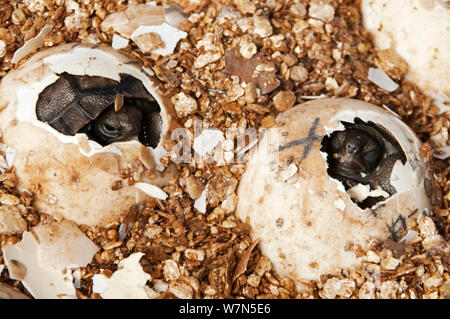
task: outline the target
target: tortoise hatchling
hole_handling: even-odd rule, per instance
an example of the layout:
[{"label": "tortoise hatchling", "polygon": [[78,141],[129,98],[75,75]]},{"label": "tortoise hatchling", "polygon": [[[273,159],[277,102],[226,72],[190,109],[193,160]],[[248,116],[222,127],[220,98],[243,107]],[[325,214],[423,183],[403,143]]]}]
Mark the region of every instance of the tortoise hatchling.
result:
[{"label": "tortoise hatchling", "polygon": [[138,79],[126,74],[120,74],[120,81],[97,76],[83,76],[71,75],[65,72],[59,75],[59,80],[45,88],[39,96],[36,107],[37,119],[47,123],[62,134],[71,135],[82,132],[101,144],[106,145],[116,142],[137,139],[147,146],[156,147],[159,141],[161,124],[160,107]]},{"label": "tortoise hatchling", "polygon": [[150,69],[144,68],[124,54],[107,46],[81,43],[71,43],[43,50],[31,56],[15,70],[8,73],[2,80],[0,88],[0,104],[4,106],[0,114],[0,128],[4,143],[15,149],[16,153],[13,164],[18,178],[18,189],[33,191],[35,206],[40,210],[57,218],[63,217],[79,224],[94,225],[105,225],[117,220],[127,212],[129,207],[142,201],[145,197],[141,190],[125,180],[124,171],[143,166],[138,175],[132,175],[135,182],[152,184],[161,187],[166,184],[173,170],[161,168],[159,161],[170,141],[170,130],[176,123],[172,104],[158,89],[158,81]]},{"label": "tortoise hatchling", "polygon": [[361,261],[360,249],[365,249],[369,239],[401,241],[419,218],[432,214],[430,200],[432,189],[432,176],[427,162],[420,150],[421,143],[411,129],[398,118],[383,108],[362,101],[342,99],[322,99],[301,104],[279,114],[276,121],[280,146],[271,148],[266,145],[277,145],[275,138],[270,142],[271,134],[266,134],[259,142],[259,146],[251,156],[238,188],[237,216],[251,225],[253,239],[258,239],[263,254],[269,257],[278,273],[299,280],[320,280],[320,275],[335,274],[342,269],[358,265]]}]

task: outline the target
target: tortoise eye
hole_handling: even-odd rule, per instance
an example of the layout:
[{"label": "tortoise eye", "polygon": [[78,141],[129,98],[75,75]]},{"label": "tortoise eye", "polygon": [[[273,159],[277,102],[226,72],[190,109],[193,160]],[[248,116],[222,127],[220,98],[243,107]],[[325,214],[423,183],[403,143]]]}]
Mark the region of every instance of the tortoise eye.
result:
[{"label": "tortoise eye", "polygon": [[363,157],[366,163],[372,163],[376,162],[379,156],[380,152],[378,149],[375,149],[368,151],[363,154]]},{"label": "tortoise eye", "polygon": [[111,125],[104,123],[100,123],[98,126],[98,132],[99,134],[109,138],[116,138],[120,136],[120,130],[116,128]]},{"label": "tortoise eye", "polygon": [[335,151],[339,150],[344,142],[345,138],[345,133],[343,132],[336,132],[336,134],[332,135],[331,140],[331,145],[332,147]]},{"label": "tortoise eye", "polygon": [[373,140],[370,140],[364,148],[362,156],[365,163],[370,167],[374,167],[378,162],[381,156],[382,152],[381,146]]}]

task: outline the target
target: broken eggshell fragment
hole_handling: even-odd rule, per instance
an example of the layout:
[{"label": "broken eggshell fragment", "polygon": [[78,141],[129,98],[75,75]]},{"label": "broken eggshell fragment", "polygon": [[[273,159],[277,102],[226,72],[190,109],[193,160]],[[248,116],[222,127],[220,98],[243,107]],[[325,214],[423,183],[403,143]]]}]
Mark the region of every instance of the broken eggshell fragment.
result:
[{"label": "broken eggshell fragment", "polygon": [[[141,191],[121,178],[121,171],[141,165],[148,170],[141,174],[133,176],[136,181],[154,184],[160,187],[166,183],[171,170],[160,172],[156,168],[161,154],[170,142],[169,132],[174,123],[173,107],[169,99],[163,96],[157,86],[158,82],[151,72],[143,68],[124,54],[109,47],[82,43],[63,45],[38,52],[2,79],[0,90],[0,104],[3,108],[0,114],[0,127],[4,144],[15,146],[16,154],[13,165],[16,169],[19,188],[35,191],[34,204],[41,211],[59,218],[63,217],[79,224],[103,226],[118,220],[137,200],[137,194]],[[136,117],[129,109],[137,109],[142,119],[139,137],[135,128]],[[98,138],[100,133],[104,138]]]},{"label": "broken eggshell fragment", "polygon": [[[420,151],[420,142],[413,132],[404,123],[381,108],[361,101],[348,99],[321,99],[299,105],[279,115],[277,119],[279,146],[272,150],[266,147],[270,134],[263,137],[248,163],[246,171],[243,175],[238,190],[239,200],[236,211],[237,216],[250,224],[254,239],[259,239],[262,252],[271,259],[277,272],[283,276],[290,276],[298,280],[319,280],[322,274],[337,273],[340,269],[355,266],[362,260],[356,254],[358,246],[364,250],[369,238],[401,240],[413,221],[420,216],[431,213],[429,200],[423,182],[430,177]],[[328,140],[336,149],[326,146]]]},{"label": "broken eggshell fragment", "polygon": [[33,227],[30,232],[24,232],[21,241],[14,245],[8,245],[3,250],[3,255],[8,269],[9,275],[12,279],[20,280],[24,286],[34,298],[76,298],[76,294],[72,279],[71,269],[75,268],[84,267],[91,262],[93,257],[98,250],[98,248],[75,224],[66,220],[62,221]]},{"label": "broken eggshell fragment", "polygon": [[100,26],[102,30],[108,32],[112,30],[119,33],[124,39],[130,39],[145,53],[154,53],[164,55],[172,54],[179,40],[187,37],[187,33],[179,29],[179,24],[186,21],[186,17],[178,6],[173,4],[167,5],[166,3],[167,8],[148,3],[146,4],[129,4],[125,10],[113,13],[107,16]]}]

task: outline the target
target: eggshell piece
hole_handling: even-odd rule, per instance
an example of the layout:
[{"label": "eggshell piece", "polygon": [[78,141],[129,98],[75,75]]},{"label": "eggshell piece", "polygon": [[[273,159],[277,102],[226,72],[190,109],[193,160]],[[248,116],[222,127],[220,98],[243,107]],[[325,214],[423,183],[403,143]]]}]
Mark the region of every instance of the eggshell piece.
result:
[{"label": "eggshell piece", "polygon": [[364,27],[371,32],[376,47],[381,50],[394,49],[408,64],[409,68],[405,79],[415,83],[425,91],[443,92],[448,95],[450,94],[450,74],[448,70],[450,66],[450,43],[449,39],[450,27],[450,10],[446,1],[436,0],[414,0],[400,1],[378,0],[362,0],[361,5]]},{"label": "eggshell piece", "polygon": [[28,232],[23,233],[22,241],[14,245],[10,245],[5,248],[3,253],[10,277],[17,280],[21,280],[25,288],[36,298],[76,298],[71,269],[85,266],[91,262],[93,257],[99,248],[73,223],[64,219],[63,221],[49,224],[35,226]]},{"label": "eggshell piece", "polygon": [[168,197],[167,193],[166,193],[158,187],[154,185],[146,183],[136,183],[135,186],[142,191],[148,195],[155,198],[159,199],[164,200]]},{"label": "eggshell piece", "polygon": [[[246,171],[242,176],[238,190],[237,216],[251,225],[253,239],[259,239],[262,252],[271,260],[276,271],[282,276],[288,276],[297,280],[318,280],[322,274],[336,273],[341,269],[359,265],[361,259],[356,254],[356,247],[364,249],[369,238],[400,240],[420,213],[427,214],[432,210],[424,187],[424,181],[429,175],[419,150],[420,142],[413,132],[405,124],[382,108],[360,101],[348,99],[321,99],[299,105],[279,115],[276,120],[279,131],[279,146],[268,147],[268,135],[262,138],[248,163]],[[391,182],[398,192],[371,208],[361,209],[346,190],[341,182],[329,176],[327,170],[327,154],[321,151],[323,137],[344,128],[341,121],[353,123],[356,117],[366,122],[371,121],[386,128],[398,141],[407,158],[405,166],[398,160],[392,170]],[[379,190],[372,190],[378,195]]]},{"label": "eggshell piece", "polygon": [[[185,21],[182,12],[172,5],[166,10],[161,6],[150,4],[129,4],[126,10],[110,14],[105,19],[101,24],[101,28],[106,31],[112,29],[120,34],[125,38],[132,39],[141,50],[146,53],[154,53],[164,55],[172,54],[179,40],[187,37],[187,33],[177,28],[179,23]],[[158,46],[148,44],[158,39]]]},{"label": "eggshell piece", "polygon": [[16,50],[11,60],[12,63],[17,63],[26,56],[36,50],[40,48],[44,45],[45,37],[52,31],[53,27],[52,25],[45,25],[39,33],[38,35],[33,38],[29,40],[20,48]]},{"label": "eggshell piece", "polygon": [[46,267],[52,267],[58,269],[84,267],[90,263],[95,254],[100,249],[72,222],[63,219],[63,221],[44,225],[40,225],[32,228],[33,233],[39,241],[40,256],[41,264]]},{"label": "eggshell piece", "polygon": [[70,270],[64,274],[62,270],[43,266],[40,261],[40,254],[39,243],[32,233],[28,232],[23,233],[22,241],[14,245],[7,246],[4,250],[4,256],[6,264],[8,268],[9,274],[12,279],[21,280],[25,288],[30,292],[33,297],[45,299],[70,298],[76,298],[75,289],[72,283],[72,278]]},{"label": "eggshell piece", "polygon": [[97,274],[93,276],[93,291],[99,293],[103,299],[149,299],[145,286],[146,282],[151,279],[151,276],[143,271],[142,266],[138,263],[144,254],[142,253],[134,253],[120,262],[118,268],[109,278],[102,274]]}]

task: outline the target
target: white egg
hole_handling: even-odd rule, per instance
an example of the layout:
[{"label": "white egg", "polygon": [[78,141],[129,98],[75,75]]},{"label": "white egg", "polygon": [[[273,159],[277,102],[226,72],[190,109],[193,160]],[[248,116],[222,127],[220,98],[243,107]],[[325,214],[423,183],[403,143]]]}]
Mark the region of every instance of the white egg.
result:
[{"label": "white egg", "polygon": [[[253,239],[259,239],[261,250],[272,262],[276,271],[281,275],[298,280],[319,280],[322,274],[335,274],[341,269],[359,265],[361,261],[357,252],[357,246],[364,250],[370,238],[400,240],[418,218],[431,213],[431,207],[425,184],[430,185],[430,175],[425,160],[420,151],[421,143],[411,129],[399,119],[382,108],[361,101],[349,99],[321,99],[299,105],[279,115],[276,120],[276,134],[265,134],[249,161],[238,188],[239,201],[236,210],[237,216],[251,225]],[[358,151],[352,154],[352,145],[360,145],[364,163],[370,160],[370,146],[377,145],[378,154],[371,170],[362,170],[350,180],[336,174],[338,165],[330,161],[343,159],[343,163],[356,163]],[[331,151],[331,140],[343,150],[348,149],[351,155]],[[333,136],[350,137],[356,132],[351,143],[346,144]]]},{"label": "white egg", "polygon": [[[10,72],[2,79],[0,87],[0,126],[3,142],[13,148],[16,152],[12,164],[16,170],[19,190],[35,191],[34,204],[39,211],[80,224],[93,225],[105,225],[117,221],[135,204],[142,198],[142,192],[120,174],[123,169],[134,169],[140,166],[144,167],[132,177],[138,182],[154,184],[159,187],[167,183],[171,170],[160,171],[159,154],[165,154],[165,148],[170,141],[170,131],[176,118],[171,101],[164,96],[158,87],[158,81],[149,69],[142,67],[138,63],[122,53],[106,46],[83,43],[71,43],[40,51],[24,61],[18,68]],[[62,78],[64,73],[73,76],[101,77],[122,83],[122,75],[130,76],[144,88],[154,99],[159,108],[159,140],[155,140],[154,145],[146,146],[136,138],[129,140],[117,141],[107,144],[100,142],[87,133],[78,131],[74,134],[63,133],[48,121],[38,120],[37,105],[44,97],[53,105],[67,105],[74,97],[54,92],[46,95],[42,93]],[[72,119],[64,115],[65,110],[55,118],[69,124]],[[119,99],[117,107],[121,108],[120,95]],[[119,183],[122,187],[114,187]]]},{"label": "white egg", "polygon": [[448,70],[450,66],[450,10],[447,1],[439,0],[408,0],[400,1],[378,0],[362,0],[361,5],[364,27],[371,32],[376,48],[381,50],[388,49],[394,49],[408,64],[408,71],[406,75],[406,80],[416,83],[423,91],[440,92],[450,95],[450,74]]}]

